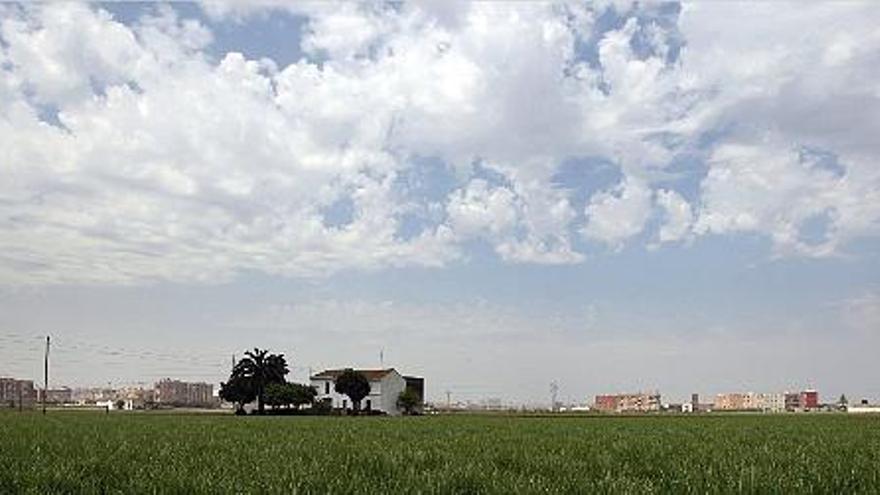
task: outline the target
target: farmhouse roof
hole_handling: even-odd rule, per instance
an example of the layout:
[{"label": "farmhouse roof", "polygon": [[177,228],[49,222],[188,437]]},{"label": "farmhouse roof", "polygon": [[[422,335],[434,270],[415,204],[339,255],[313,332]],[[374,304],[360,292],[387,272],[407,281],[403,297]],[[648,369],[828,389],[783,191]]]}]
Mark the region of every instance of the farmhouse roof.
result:
[{"label": "farmhouse roof", "polygon": [[[397,371],[393,368],[389,368],[387,369],[356,369],[357,372],[365,376],[370,381],[379,381],[389,374]],[[337,377],[343,373],[346,369],[329,369],[316,374],[311,377],[313,379],[330,379],[335,381]]]}]

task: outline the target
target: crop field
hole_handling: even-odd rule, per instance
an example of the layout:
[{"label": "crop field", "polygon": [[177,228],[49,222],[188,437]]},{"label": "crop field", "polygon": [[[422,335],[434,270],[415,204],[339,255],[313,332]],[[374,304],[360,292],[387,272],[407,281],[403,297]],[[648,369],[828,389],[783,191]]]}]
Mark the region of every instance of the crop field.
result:
[{"label": "crop field", "polygon": [[391,418],[363,417],[241,417],[197,414],[52,412],[48,414],[0,412],[0,493],[216,493],[227,492],[290,493],[725,493],[880,493],[880,418],[829,414],[674,417],[556,417],[454,416]]}]

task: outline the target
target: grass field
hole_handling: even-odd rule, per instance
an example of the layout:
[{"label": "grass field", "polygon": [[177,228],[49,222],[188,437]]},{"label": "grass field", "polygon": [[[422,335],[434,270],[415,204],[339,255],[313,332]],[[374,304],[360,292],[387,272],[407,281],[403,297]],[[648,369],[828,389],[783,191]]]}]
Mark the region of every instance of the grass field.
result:
[{"label": "grass field", "polygon": [[776,493],[880,493],[880,417],[811,414],[775,416],[761,415],[681,417],[556,417],[455,416],[399,418],[291,417],[240,417],[213,415],[55,412],[44,417],[36,413],[0,413],[0,493],[209,493],[232,492],[294,493],[548,493],[566,492],[695,493],[717,492]]}]

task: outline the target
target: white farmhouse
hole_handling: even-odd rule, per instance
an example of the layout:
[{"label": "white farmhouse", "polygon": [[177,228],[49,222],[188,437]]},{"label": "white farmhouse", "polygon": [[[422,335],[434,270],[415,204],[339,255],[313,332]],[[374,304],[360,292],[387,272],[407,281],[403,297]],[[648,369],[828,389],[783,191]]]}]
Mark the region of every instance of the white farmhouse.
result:
[{"label": "white farmhouse", "polygon": [[[365,376],[370,384],[370,393],[361,403],[361,409],[365,411],[381,411],[390,415],[397,415],[401,413],[397,406],[397,400],[401,392],[405,390],[408,385],[414,388],[421,399],[423,395],[423,379],[403,376],[393,368],[387,369],[362,369],[354,370]],[[335,393],[334,384],[337,377],[343,373],[345,369],[333,369],[323,371],[310,377],[310,385],[318,391],[317,400],[331,401],[332,407],[347,410],[352,407],[351,401],[346,395]]]}]

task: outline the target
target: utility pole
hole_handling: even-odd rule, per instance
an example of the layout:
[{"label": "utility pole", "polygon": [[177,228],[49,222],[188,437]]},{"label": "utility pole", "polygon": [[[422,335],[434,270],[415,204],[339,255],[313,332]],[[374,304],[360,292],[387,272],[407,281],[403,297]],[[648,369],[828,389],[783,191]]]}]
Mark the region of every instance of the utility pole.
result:
[{"label": "utility pole", "polygon": [[50,338],[47,334],[46,339],[46,345],[44,357],[44,388],[42,400],[42,412],[45,416],[46,412],[46,403],[48,388],[49,359],[50,342]]},{"label": "utility pole", "polygon": [[234,353],[232,355],[232,368],[233,372],[236,364],[236,357]]},{"label": "utility pole", "polygon": [[550,383],[551,401],[551,412],[556,412],[557,398],[558,388],[559,388],[557,383],[555,380]]},{"label": "utility pole", "polygon": [[384,348],[380,348],[379,359],[380,357],[380,369],[384,369]]},{"label": "utility pole", "polygon": [[447,402],[447,412],[451,410],[451,393],[448,389],[446,392]]}]

